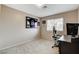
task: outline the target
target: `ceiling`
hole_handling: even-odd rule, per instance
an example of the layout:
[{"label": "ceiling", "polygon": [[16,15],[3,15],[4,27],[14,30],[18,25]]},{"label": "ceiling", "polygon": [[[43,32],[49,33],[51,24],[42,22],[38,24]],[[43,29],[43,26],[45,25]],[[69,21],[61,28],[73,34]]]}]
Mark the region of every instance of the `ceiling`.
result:
[{"label": "ceiling", "polygon": [[[68,11],[76,9],[79,7],[79,4],[44,4],[43,6],[39,7],[34,4],[6,4],[6,6],[19,10],[30,14],[38,17],[43,17],[56,14]],[[43,7],[46,6],[46,8]]]}]

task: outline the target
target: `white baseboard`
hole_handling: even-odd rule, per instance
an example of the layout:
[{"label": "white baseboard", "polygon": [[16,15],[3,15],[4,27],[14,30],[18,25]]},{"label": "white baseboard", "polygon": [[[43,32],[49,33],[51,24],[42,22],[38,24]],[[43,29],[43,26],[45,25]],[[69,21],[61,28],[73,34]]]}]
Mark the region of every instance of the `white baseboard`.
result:
[{"label": "white baseboard", "polygon": [[14,44],[1,48],[0,49],[1,50],[3,50],[13,47],[26,43],[28,43],[33,40],[34,40],[36,39],[32,39],[30,40],[26,41],[28,40],[24,40]]}]

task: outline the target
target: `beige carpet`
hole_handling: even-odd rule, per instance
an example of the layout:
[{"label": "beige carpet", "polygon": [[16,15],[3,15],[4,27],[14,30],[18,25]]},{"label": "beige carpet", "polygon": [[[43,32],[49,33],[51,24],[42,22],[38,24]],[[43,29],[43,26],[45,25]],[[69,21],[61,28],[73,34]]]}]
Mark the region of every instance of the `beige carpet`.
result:
[{"label": "beige carpet", "polygon": [[58,53],[58,48],[57,47],[51,48],[53,44],[52,40],[38,39],[31,41],[27,43],[25,43],[21,45],[10,48],[0,51],[0,54],[58,54],[59,52]]}]

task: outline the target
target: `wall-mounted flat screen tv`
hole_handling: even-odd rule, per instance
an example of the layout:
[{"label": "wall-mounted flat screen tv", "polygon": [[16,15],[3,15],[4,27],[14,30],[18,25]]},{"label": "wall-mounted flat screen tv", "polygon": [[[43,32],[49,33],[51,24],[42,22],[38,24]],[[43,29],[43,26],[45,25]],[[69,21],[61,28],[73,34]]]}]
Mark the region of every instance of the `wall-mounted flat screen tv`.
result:
[{"label": "wall-mounted flat screen tv", "polygon": [[37,24],[38,19],[30,17],[27,16],[26,19],[26,28],[34,28],[38,25]]},{"label": "wall-mounted flat screen tv", "polygon": [[74,36],[78,34],[78,28],[79,24],[77,23],[68,23],[66,24],[67,30],[67,35],[71,35]]}]

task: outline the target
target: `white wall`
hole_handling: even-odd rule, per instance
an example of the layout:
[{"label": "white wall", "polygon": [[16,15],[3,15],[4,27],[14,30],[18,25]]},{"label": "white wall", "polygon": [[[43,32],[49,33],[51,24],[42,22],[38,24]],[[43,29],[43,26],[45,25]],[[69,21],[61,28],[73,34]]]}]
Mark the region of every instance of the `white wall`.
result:
[{"label": "white wall", "polygon": [[78,8],[78,24],[79,22],[79,6]]},{"label": "white wall", "polygon": [[2,9],[1,13],[2,12],[1,14],[2,18],[1,20],[0,18],[0,50],[8,47],[15,46],[17,44],[19,44],[30,41],[31,40],[39,38],[39,26],[38,28],[30,29],[26,29],[25,26],[25,17],[28,16],[32,16],[32,17],[34,16],[21,12],[14,9],[12,9],[3,5],[2,6],[1,10]]}]

